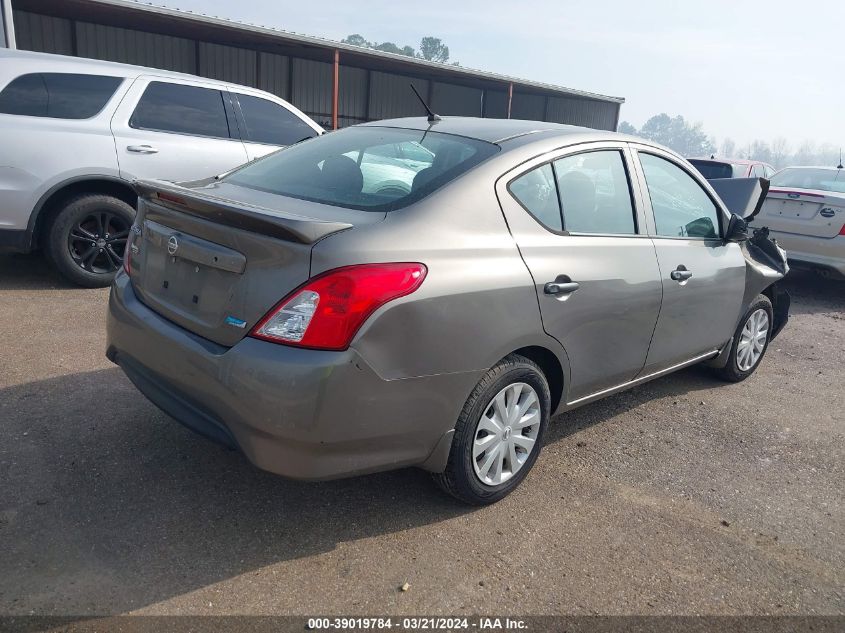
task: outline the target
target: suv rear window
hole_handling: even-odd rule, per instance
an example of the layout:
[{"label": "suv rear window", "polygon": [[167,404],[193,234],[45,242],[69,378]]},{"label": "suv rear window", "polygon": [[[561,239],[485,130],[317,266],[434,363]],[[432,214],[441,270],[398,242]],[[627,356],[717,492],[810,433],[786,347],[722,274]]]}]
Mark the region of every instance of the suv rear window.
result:
[{"label": "suv rear window", "polygon": [[101,111],[123,80],[119,77],[80,74],[58,73],[33,73],[17,77],[0,92],[0,113],[8,114],[67,119],[85,119],[93,117]]},{"label": "suv rear window", "polygon": [[245,123],[244,140],[260,143],[285,146],[315,137],[319,134],[301,119],[283,106],[263,98],[237,93],[237,97]]},{"label": "suv rear window", "polygon": [[404,207],[429,194],[496,153],[499,149],[497,145],[469,138],[428,131],[370,126],[349,128],[327,134],[277,152],[245,166],[225,178],[233,184],[290,197],[354,209],[384,212]]},{"label": "suv rear window", "polygon": [[220,90],[156,81],[150,83],[147,87],[130,119],[130,124],[133,128],[219,138],[230,138],[230,129],[222,94]]},{"label": "suv rear window", "polygon": [[[708,180],[715,179],[730,178],[734,177],[734,166],[730,163],[702,160],[692,160],[688,161]],[[743,164],[742,169],[746,168]]]}]

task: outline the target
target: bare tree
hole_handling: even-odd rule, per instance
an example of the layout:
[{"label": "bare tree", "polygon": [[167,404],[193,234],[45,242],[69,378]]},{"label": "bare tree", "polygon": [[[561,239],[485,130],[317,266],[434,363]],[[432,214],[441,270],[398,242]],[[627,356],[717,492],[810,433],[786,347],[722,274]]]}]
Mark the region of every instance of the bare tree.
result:
[{"label": "bare tree", "polygon": [[734,140],[728,137],[723,140],[720,151],[721,156],[726,158],[730,158],[734,157],[736,150],[736,144]]},{"label": "bare tree", "polygon": [[790,153],[790,147],[788,141],[783,137],[776,137],[771,144],[771,160],[772,164],[778,167],[783,167],[786,163]]}]

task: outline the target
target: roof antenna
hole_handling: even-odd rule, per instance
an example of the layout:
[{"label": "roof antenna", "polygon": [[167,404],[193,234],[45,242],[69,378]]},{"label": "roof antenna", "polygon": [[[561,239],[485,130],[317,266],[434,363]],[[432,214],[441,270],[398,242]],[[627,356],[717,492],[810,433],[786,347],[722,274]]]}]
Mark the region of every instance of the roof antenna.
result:
[{"label": "roof antenna", "polygon": [[441,117],[434,113],[425,101],[412,83],[411,82],[410,86],[413,91],[418,98],[428,114],[427,120],[432,123],[441,120]]},{"label": "roof antenna", "polygon": [[840,148],[840,155],[839,164],[837,165],[837,169],[841,169],[845,168],[844,166],[843,168],[842,153],[842,148]]}]

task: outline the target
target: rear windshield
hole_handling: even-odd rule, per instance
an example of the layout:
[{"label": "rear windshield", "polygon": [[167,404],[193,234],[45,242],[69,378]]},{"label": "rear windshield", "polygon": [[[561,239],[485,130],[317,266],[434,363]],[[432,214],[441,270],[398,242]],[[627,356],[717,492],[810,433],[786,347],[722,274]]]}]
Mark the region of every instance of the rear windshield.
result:
[{"label": "rear windshield", "polygon": [[788,187],[845,193],[845,169],[829,169],[785,168],[771,177],[771,186]]},{"label": "rear windshield", "polygon": [[734,165],[730,163],[719,162],[704,160],[693,160],[688,161],[707,179],[720,179],[725,178],[740,177],[744,175],[746,169],[746,165]]},{"label": "rear windshield", "polygon": [[497,152],[498,146],[482,141],[429,131],[367,126],[350,128],[318,137],[280,151],[237,170],[225,178],[227,182],[267,192],[315,202],[355,209],[383,212],[402,208],[431,193]]}]

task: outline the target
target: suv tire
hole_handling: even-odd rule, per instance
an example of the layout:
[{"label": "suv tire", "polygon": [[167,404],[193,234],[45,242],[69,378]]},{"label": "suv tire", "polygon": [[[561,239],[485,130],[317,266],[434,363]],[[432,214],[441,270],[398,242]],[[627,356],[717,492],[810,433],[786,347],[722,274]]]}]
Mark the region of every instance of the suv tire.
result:
[{"label": "suv tire", "polygon": [[101,194],[84,194],[68,200],[55,216],[48,230],[46,249],[48,260],[62,276],[77,285],[90,288],[104,287],[110,284],[121,264],[127,237],[135,216],[135,210],[126,202],[112,196]]},{"label": "suv tire", "polygon": [[457,421],[446,470],[433,476],[442,489],[463,502],[474,505],[486,505],[496,502],[514,490],[528,474],[537,459],[550,416],[550,392],[547,380],[542,371],[533,361],[513,353],[499,362],[484,375],[467,400]]}]

